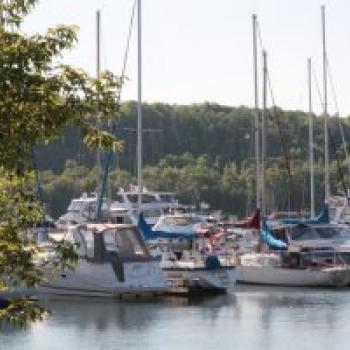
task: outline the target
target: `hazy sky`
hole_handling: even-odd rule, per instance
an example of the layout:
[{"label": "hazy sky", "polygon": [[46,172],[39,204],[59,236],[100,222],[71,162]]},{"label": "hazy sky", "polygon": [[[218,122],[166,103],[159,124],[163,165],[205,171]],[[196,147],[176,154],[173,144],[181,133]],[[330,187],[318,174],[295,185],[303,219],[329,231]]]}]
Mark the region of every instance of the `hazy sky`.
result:
[{"label": "hazy sky", "polygon": [[[307,57],[311,57],[320,83],[322,79],[321,5],[326,4],[327,20],[327,37],[328,55],[336,89],[341,114],[350,114],[350,101],[348,94],[350,87],[350,0],[153,0],[143,0],[143,90],[144,100],[151,102],[157,101],[175,103],[200,103],[206,101],[230,105],[253,105],[252,42],[251,15],[257,13],[264,44],[268,52],[269,69],[277,105],[291,109],[308,109],[306,63]],[[102,9],[102,67],[120,73],[125,50],[126,38],[133,0],[41,0],[39,5],[26,21],[24,29],[30,32],[41,31],[56,24],[76,24],[80,27],[79,40],[75,50],[65,56],[65,61],[85,69],[94,75],[96,68],[95,10]],[[136,27],[134,27],[127,72],[129,79],[123,93],[123,99],[137,99],[136,74]],[[320,101],[315,93],[315,111],[320,112]],[[330,92],[330,111],[335,112],[334,101]]]}]

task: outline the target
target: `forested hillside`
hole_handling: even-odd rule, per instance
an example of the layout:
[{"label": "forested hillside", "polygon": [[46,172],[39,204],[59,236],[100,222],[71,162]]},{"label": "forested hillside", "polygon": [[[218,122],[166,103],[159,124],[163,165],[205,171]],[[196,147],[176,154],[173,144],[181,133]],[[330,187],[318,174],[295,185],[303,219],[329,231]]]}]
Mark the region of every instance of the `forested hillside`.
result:
[{"label": "forested hillside", "polygon": [[[253,111],[245,107],[236,108],[205,103],[200,105],[181,106],[156,103],[144,105],[143,113],[144,127],[144,166],[145,182],[149,188],[154,189],[176,191],[181,199],[189,203],[197,204],[201,201],[209,202],[214,208],[243,215],[254,207],[254,162]],[[277,128],[275,111],[271,110],[268,117],[267,138],[267,183],[270,209],[286,209],[288,201],[287,196],[287,176],[284,153],[281,146],[281,138],[287,150],[291,165],[293,178],[293,207],[299,208],[308,206],[308,115],[300,111],[279,111],[280,129]],[[96,171],[91,169],[96,166],[96,156],[91,151],[87,151],[80,139],[80,131],[71,126],[56,140],[49,145],[36,147],[36,156],[42,175],[46,200],[49,204],[49,210],[55,217],[64,211],[71,197],[79,195],[83,190],[94,190],[96,186]],[[136,148],[136,103],[130,102],[123,105],[120,119],[118,123],[117,133],[124,141],[124,150],[114,156],[110,183],[113,189],[131,182],[135,174],[136,162],[135,158]],[[331,118],[330,128],[333,141],[331,148],[332,160],[332,192],[343,189],[341,180],[347,181],[347,170],[345,166],[338,118]],[[318,202],[322,202],[323,142],[323,117],[315,117],[315,145],[316,149]],[[344,127],[346,140],[350,138],[350,128],[349,117],[341,120]],[[337,158],[342,164],[342,178],[337,165]]]}]

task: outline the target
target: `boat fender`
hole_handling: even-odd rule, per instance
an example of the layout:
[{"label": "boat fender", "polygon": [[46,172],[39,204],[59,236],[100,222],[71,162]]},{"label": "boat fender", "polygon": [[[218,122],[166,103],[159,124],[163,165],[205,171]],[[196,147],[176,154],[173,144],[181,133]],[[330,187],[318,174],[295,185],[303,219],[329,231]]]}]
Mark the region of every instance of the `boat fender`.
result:
[{"label": "boat fender", "polygon": [[219,259],[216,255],[210,255],[206,258],[205,263],[206,270],[207,269],[211,270],[218,269],[222,266],[221,265]]}]

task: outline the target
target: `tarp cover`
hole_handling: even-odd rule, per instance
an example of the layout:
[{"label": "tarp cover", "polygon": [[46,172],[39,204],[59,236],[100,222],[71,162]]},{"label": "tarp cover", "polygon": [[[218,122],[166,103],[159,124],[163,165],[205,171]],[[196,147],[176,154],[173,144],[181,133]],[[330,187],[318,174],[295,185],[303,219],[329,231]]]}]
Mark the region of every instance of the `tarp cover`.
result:
[{"label": "tarp cover", "polygon": [[255,213],[251,216],[242,220],[237,221],[234,225],[234,227],[240,228],[255,229],[260,229],[260,211],[258,208]]},{"label": "tarp cover", "polygon": [[139,229],[142,233],[145,240],[150,240],[159,238],[168,239],[194,239],[195,235],[192,233],[180,233],[161,231],[153,231],[149,226],[145,220],[143,214],[144,213],[140,213],[138,220],[138,227]]},{"label": "tarp cover", "polygon": [[271,248],[279,250],[287,249],[288,247],[286,243],[282,241],[275,238],[272,233],[265,220],[265,218],[262,222],[262,226],[259,232],[260,232],[260,237],[261,241],[265,243]]},{"label": "tarp cover", "polygon": [[325,204],[320,214],[314,219],[284,219],[282,222],[286,224],[328,224],[330,223],[329,210],[328,206],[326,205]]}]

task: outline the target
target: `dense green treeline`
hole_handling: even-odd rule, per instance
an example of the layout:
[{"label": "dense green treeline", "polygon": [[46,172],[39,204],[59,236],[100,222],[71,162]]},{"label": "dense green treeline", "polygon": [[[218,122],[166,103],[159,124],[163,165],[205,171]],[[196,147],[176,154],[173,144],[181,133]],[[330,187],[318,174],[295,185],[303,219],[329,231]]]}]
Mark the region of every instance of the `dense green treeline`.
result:
[{"label": "dense green treeline", "polygon": [[[234,108],[212,104],[181,106],[162,104],[144,105],[144,171],[145,183],[150,189],[172,191],[176,192],[182,201],[197,205],[202,201],[208,202],[213,209],[220,209],[243,216],[255,207],[255,179],[253,111],[245,107]],[[272,109],[268,116],[267,139],[267,192],[269,208],[283,210],[308,208],[309,195],[308,154],[308,114],[297,111],[279,111],[281,130],[277,128],[276,117]],[[96,156],[85,148],[80,139],[79,130],[71,126],[63,135],[48,146],[37,147],[36,154],[41,171],[46,201],[51,214],[56,217],[64,211],[72,197],[79,196],[82,192],[95,190],[97,182]],[[136,103],[130,102],[122,105],[122,115],[118,124],[118,136],[124,140],[124,150],[114,156],[110,177],[110,193],[116,192],[117,188],[135,182],[136,124]],[[342,173],[347,176],[338,122],[338,118],[331,118],[330,128],[334,146],[331,150],[332,160],[332,192],[340,191],[343,187],[336,160],[336,155],[340,161]],[[315,117],[315,146],[317,202],[321,204],[323,192],[323,118]],[[280,134],[288,152],[292,173],[292,185],[288,187],[287,173]],[[350,138],[350,127],[349,118],[342,120],[346,139]],[[288,199],[289,187],[291,194],[291,203]],[[347,187],[348,176],[343,177]]]},{"label": "dense green treeline", "polygon": [[[148,165],[155,165],[168,154],[181,155],[189,151],[195,158],[205,153],[213,158],[220,157],[220,161],[224,163],[232,161],[238,164],[254,157],[253,128],[253,111],[246,107],[229,107],[206,103],[199,105],[180,106],[157,103],[155,104],[144,104],[143,113],[144,128],[149,130],[144,132],[144,163]],[[62,172],[68,159],[72,159],[90,168],[95,165],[96,159],[93,153],[86,148],[81,140],[78,128],[70,127],[63,134],[48,146],[37,147],[37,157],[40,169],[50,169],[57,173]],[[306,113],[298,111],[284,111],[281,115],[283,137],[289,150],[291,158],[307,161],[308,117]],[[118,122],[117,133],[124,141],[124,150],[113,160],[121,168],[134,172],[135,168],[136,138],[135,130],[136,126],[136,106],[134,102],[123,103],[120,120]],[[268,118],[267,136],[267,155],[272,158],[282,156],[281,141],[272,110]],[[323,158],[323,118],[317,117],[315,123],[315,134],[316,158]],[[331,129],[338,149],[340,146],[340,136],[337,118],[331,118]],[[343,121],[346,139],[350,138],[350,119],[344,117]]]},{"label": "dense green treeline", "polygon": [[[213,159],[206,154],[195,158],[188,152],[180,156],[168,155],[156,165],[144,167],[144,185],[150,189],[155,189],[163,191],[172,191],[176,193],[181,202],[198,206],[202,202],[209,203],[212,209],[220,209],[224,212],[244,216],[255,209],[255,170],[250,162],[244,162],[239,166],[233,161],[221,167],[219,158]],[[95,190],[97,185],[97,168],[90,169],[73,161],[67,161],[65,170],[58,175],[49,170],[41,172],[41,181],[43,186],[44,200],[47,205],[48,212],[55,218],[65,212],[71,198],[78,197],[84,192],[91,192]],[[287,174],[280,163],[270,163],[266,170],[267,186],[267,204],[269,210],[285,210],[289,209]],[[299,163],[294,167],[293,174],[292,203],[293,209],[309,209],[309,176],[308,169],[305,163]],[[120,169],[115,169],[110,172],[108,189],[111,199],[118,189],[136,181],[130,172]],[[319,208],[323,200],[323,167],[320,162],[316,167],[316,199]],[[333,191],[341,189],[341,185],[337,180],[337,167],[334,161],[332,167],[332,185]]]}]

